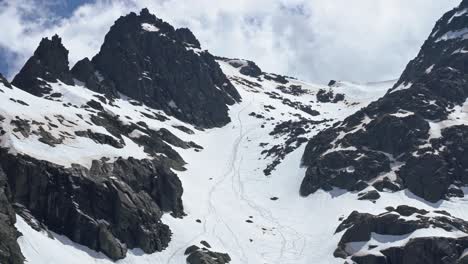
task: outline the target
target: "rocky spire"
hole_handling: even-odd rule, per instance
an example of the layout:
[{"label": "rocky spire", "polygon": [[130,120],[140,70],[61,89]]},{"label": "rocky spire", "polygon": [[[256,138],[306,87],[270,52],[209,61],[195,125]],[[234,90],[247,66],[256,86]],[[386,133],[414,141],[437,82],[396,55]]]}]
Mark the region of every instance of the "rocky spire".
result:
[{"label": "rocky spire", "polygon": [[48,93],[50,89],[45,82],[56,82],[59,80],[67,84],[73,84],[72,76],[69,71],[68,50],[63,45],[61,39],[58,35],[54,35],[51,39],[43,38],[40,43],[34,54],[26,63],[21,70],[15,77],[12,84],[26,91],[39,96]]}]

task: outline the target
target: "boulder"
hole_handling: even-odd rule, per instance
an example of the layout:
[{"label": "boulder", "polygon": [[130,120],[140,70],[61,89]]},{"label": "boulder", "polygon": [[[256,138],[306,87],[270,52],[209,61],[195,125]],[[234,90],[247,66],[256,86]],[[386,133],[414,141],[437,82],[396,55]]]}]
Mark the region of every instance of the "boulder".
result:
[{"label": "boulder", "polygon": [[193,246],[188,247],[185,252],[185,255],[189,255],[187,257],[187,263],[190,264],[225,264],[230,263],[231,259],[229,255],[225,253],[222,253],[214,252],[205,248],[200,250],[197,246],[193,245]]},{"label": "boulder", "polygon": [[367,192],[359,194],[359,196],[358,200],[367,200],[374,201],[380,198],[381,197],[378,191],[374,190],[372,190]]}]

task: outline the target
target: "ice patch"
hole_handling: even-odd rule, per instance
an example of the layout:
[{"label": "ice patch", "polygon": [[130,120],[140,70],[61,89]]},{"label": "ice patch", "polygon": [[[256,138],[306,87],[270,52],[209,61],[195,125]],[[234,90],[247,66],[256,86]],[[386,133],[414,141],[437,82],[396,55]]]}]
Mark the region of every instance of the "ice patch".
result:
[{"label": "ice patch", "polygon": [[96,73],[94,73],[99,82],[102,82],[104,79],[101,73],[97,71],[94,72]]},{"label": "ice patch", "polygon": [[141,26],[143,30],[150,32],[158,32],[160,29],[153,25],[148,23],[142,23]]},{"label": "ice patch", "polygon": [[399,112],[391,114],[391,116],[399,117],[400,118],[407,117],[415,114],[413,112],[405,111],[399,111]]},{"label": "ice patch", "polygon": [[178,107],[174,101],[172,100],[168,103],[169,107],[176,109],[178,108]]},{"label": "ice patch", "polygon": [[465,9],[458,11],[449,19],[448,23],[451,23],[454,18],[459,17],[465,15],[468,11],[468,9]]},{"label": "ice patch", "polygon": [[468,38],[468,28],[464,28],[456,31],[450,31],[446,33],[440,37],[435,41],[436,43],[441,41],[445,41],[455,39],[463,39],[463,40]]},{"label": "ice patch", "polygon": [[410,82],[408,83],[403,83],[401,84],[393,90],[390,91],[390,94],[395,92],[398,91],[399,91],[411,88],[412,87],[412,83]]},{"label": "ice patch", "polygon": [[426,69],[425,73],[427,74],[431,73],[435,65],[434,63],[433,65],[432,65]]}]

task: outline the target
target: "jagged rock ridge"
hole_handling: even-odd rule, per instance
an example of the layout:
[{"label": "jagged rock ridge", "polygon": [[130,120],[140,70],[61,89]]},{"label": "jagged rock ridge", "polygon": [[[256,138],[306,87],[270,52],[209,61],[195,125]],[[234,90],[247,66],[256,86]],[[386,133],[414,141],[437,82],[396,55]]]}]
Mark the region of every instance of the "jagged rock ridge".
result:
[{"label": "jagged rock ridge", "polygon": [[99,53],[91,61],[87,58],[80,61],[70,70],[68,59],[68,52],[57,35],[50,39],[44,38],[36,51],[13,80],[12,84],[35,95],[43,96],[51,93],[47,82],[55,82],[59,80],[66,84],[73,84],[75,79],[95,91],[115,98],[121,94],[133,98],[185,121],[201,127],[212,127],[226,125],[229,121],[228,106],[240,101],[240,95],[221,70],[211,54],[200,49],[200,44],[191,31],[185,28],[175,29],[170,25],[143,9],[139,15],[132,13],[117,20],[107,35]]}]

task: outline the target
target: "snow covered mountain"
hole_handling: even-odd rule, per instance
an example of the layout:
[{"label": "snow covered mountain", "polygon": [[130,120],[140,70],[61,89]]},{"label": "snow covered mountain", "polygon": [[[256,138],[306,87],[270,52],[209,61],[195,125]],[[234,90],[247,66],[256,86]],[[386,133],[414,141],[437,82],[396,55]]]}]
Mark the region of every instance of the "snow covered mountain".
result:
[{"label": "snow covered mountain", "polygon": [[361,84],[333,80],[326,86],[307,83],[290,77],[264,72],[252,61],[215,57],[203,48],[189,29],[176,29],[143,9],[140,14],[131,13],[118,19],[107,35],[99,53],[92,59],[85,58],[69,69],[68,53],[59,36],[43,39],[34,54],[11,82],[0,76],[0,263],[178,263],[201,264],[252,263],[467,263],[468,207],[464,194],[467,182],[465,101],[468,96],[467,73],[464,67],[468,0],[449,12],[439,21],[417,58],[410,63],[399,80]]}]

